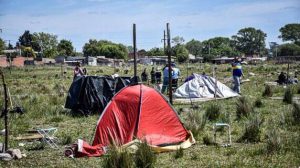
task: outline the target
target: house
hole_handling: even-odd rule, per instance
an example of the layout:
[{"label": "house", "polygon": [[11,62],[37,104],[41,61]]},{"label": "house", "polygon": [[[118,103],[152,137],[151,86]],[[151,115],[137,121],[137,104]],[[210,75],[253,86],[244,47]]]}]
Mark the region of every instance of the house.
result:
[{"label": "house", "polygon": [[0,55],[0,67],[8,67],[9,66],[9,62],[7,60],[7,56],[3,55]]},{"label": "house", "polygon": [[233,58],[225,57],[222,57],[218,58],[212,59],[212,62],[215,64],[225,64],[230,63],[235,59]]},{"label": "house", "polygon": [[92,66],[97,66],[97,58],[95,57],[90,57],[90,55],[87,59],[88,61],[87,60],[87,65]]}]

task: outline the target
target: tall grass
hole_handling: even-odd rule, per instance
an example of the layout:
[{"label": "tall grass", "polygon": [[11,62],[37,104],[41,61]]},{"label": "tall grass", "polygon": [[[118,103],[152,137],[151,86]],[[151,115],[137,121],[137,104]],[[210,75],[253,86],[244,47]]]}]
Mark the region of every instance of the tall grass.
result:
[{"label": "tall grass", "polygon": [[273,91],[270,85],[266,85],[265,88],[265,89],[262,94],[263,97],[272,97],[273,93]]},{"label": "tall grass", "polygon": [[206,108],[206,112],[205,115],[208,120],[213,121],[218,119],[221,113],[221,109],[219,105],[215,103],[212,104]]},{"label": "tall grass", "polygon": [[135,159],[134,157],[135,165],[138,168],[153,168],[157,159],[156,155],[149,145],[148,145],[146,141],[144,141],[138,145],[138,148],[135,154]]},{"label": "tall grass", "polygon": [[263,121],[258,114],[252,114],[249,118],[245,125],[244,132],[242,136],[238,139],[238,142],[244,142],[248,143],[248,142],[252,143],[259,142],[260,140],[261,129],[261,125]]},{"label": "tall grass", "polygon": [[279,134],[277,130],[273,128],[274,129],[272,129],[268,131],[266,137],[267,135],[266,150],[268,154],[271,154],[280,150],[282,146],[281,141],[280,135]]},{"label": "tall grass", "polygon": [[188,113],[187,120],[185,123],[186,128],[192,132],[195,138],[196,137],[203,131],[203,130],[206,124],[207,119],[206,119],[205,115],[198,111],[192,111]]},{"label": "tall grass", "polygon": [[300,124],[300,104],[294,103],[293,104],[293,111],[292,109],[293,123],[296,124]]},{"label": "tall grass", "polygon": [[111,145],[107,154],[104,159],[102,163],[102,167],[107,168],[132,168],[134,167],[134,163],[132,154],[130,153],[125,149],[119,148],[115,145]]},{"label": "tall grass", "polygon": [[293,98],[293,93],[291,88],[289,86],[285,91],[283,99],[283,103],[284,102],[288,104],[292,104]]},{"label": "tall grass", "polygon": [[247,117],[253,112],[253,108],[251,104],[246,97],[242,97],[238,98],[238,99],[236,103],[236,113],[237,119],[241,119],[243,117]]}]

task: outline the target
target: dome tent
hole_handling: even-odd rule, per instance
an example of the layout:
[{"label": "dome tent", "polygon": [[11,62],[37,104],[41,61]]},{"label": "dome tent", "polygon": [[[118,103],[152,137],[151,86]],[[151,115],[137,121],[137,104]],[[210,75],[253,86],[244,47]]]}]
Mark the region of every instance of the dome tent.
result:
[{"label": "dome tent", "polygon": [[217,99],[221,99],[239,96],[239,94],[235,92],[231,89],[222,83],[218,81],[217,82],[215,78],[209,76],[196,74],[194,72],[193,76],[195,77],[190,80],[186,82],[176,89],[175,93],[173,94],[176,99],[175,101],[183,101],[181,102],[190,101],[205,101],[209,100],[214,99],[215,89],[216,91],[216,97]]},{"label": "dome tent", "polygon": [[146,140],[149,145],[156,151],[161,151],[176,150],[180,148],[187,148],[196,142],[195,141],[191,133],[185,129],[177,114],[164,97],[154,89],[141,84],[129,86],[124,88],[114,96],[105,109],[99,119],[97,124],[92,146],[80,139],[75,150],[75,157],[90,156],[100,156],[106,153],[106,149],[110,145],[112,141],[120,145],[128,145],[137,140]]}]

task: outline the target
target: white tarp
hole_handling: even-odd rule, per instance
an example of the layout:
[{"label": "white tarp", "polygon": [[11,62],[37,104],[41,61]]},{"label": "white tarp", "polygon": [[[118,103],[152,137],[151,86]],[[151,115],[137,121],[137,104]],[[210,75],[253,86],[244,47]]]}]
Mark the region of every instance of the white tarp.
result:
[{"label": "white tarp", "polygon": [[[174,94],[174,97],[178,99],[198,99],[200,102],[202,98],[206,100],[214,98],[215,89],[216,88],[216,97],[220,99],[221,98],[226,98],[238,96],[240,95],[238,94],[231,89],[225,85],[218,81],[216,82],[215,78],[210,77],[210,76],[194,74],[195,77],[191,80],[187,82],[186,82],[178,88]],[[217,83],[217,87],[216,87],[215,87],[215,83]]]}]

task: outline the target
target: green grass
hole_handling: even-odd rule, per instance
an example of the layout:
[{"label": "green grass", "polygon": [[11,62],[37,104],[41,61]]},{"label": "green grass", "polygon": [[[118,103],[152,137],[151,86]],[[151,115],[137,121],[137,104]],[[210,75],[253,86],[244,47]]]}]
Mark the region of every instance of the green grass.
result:
[{"label": "green grass", "polygon": [[[247,97],[249,106],[253,106],[254,102],[261,100],[264,105],[253,109],[264,121],[260,126],[260,141],[255,143],[237,143],[238,139],[243,136],[245,126],[248,122],[248,118],[242,118],[236,121],[236,106],[237,98],[226,99],[217,101],[220,108],[220,114],[218,118],[212,121],[203,119],[206,109],[214,105],[215,101],[195,103],[200,107],[189,112],[182,112],[179,116],[186,127],[190,123],[190,128],[194,128],[199,135],[195,136],[197,143],[188,149],[184,149],[182,157],[174,159],[175,152],[171,152],[156,154],[156,158],[155,167],[298,167],[300,164],[300,125],[293,122],[294,117],[298,119],[298,111],[294,112],[294,108],[292,104],[287,104],[279,100],[274,100],[267,97],[262,97],[265,88],[264,83],[266,80],[273,81],[277,79],[277,73],[287,69],[287,65],[263,64],[255,66],[247,65],[243,67],[245,74],[245,78],[249,78],[251,81],[241,85],[243,96]],[[9,118],[10,138],[10,147],[19,149],[28,156],[19,160],[15,160],[8,162],[0,161],[0,167],[100,167],[103,163],[106,157],[72,159],[64,157],[64,146],[74,142],[78,139],[83,139],[91,143],[97,121],[100,116],[94,115],[87,117],[72,117],[69,110],[63,108],[66,97],[66,93],[73,79],[71,66],[67,68],[67,75],[63,78],[60,77],[60,66],[55,67],[37,67],[13,68],[11,74],[5,69],[6,80],[12,96],[13,104],[18,103],[23,106],[26,111],[24,115],[14,114],[10,114]],[[57,136],[59,140],[60,149],[56,150],[40,144],[35,144],[31,146],[27,144],[23,147],[18,146],[19,142],[15,140],[15,137],[22,135],[29,130],[39,128],[47,128],[50,127],[58,127]],[[213,137],[213,132],[212,125],[217,122],[221,122],[230,123],[232,130],[232,139],[233,143],[232,147],[226,148],[220,147],[213,145],[204,145],[203,139],[208,139]],[[216,73],[219,80],[229,86],[230,82],[225,83],[231,76],[230,65],[219,65]],[[202,73],[204,70],[208,75],[212,75],[212,66],[209,64],[201,64],[190,64],[189,75],[192,69],[194,73]],[[110,75],[115,70],[111,67],[87,67],[90,75]],[[273,97],[283,97],[285,89],[280,86],[272,86]],[[187,70],[185,65],[179,65],[181,70],[182,77],[179,81],[181,84],[187,75]],[[275,136],[271,137],[270,131],[274,128],[280,139],[280,151],[276,147],[278,140]],[[138,65],[138,73],[140,74],[145,67],[149,73],[152,67]],[[189,104],[185,105],[175,104],[174,108],[179,111],[180,108],[190,108]],[[218,138],[223,139],[227,137],[226,131],[221,130],[218,134]],[[293,72],[299,68],[297,64],[290,65],[290,72]],[[294,97],[300,97],[298,91],[299,85],[294,87]],[[271,155],[264,151],[269,144],[270,151],[274,151]],[[124,76],[124,68],[120,68],[119,74]],[[3,129],[3,119],[0,120],[0,129]],[[129,70],[129,75],[133,75],[133,66]],[[255,73],[255,76],[248,76],[249,71]],[[0,105],[3,105],[3,99],[0,99]],[[3,96],[3,90],[1,86],[0,92]],[[3,141],[3,137],[0,137],[0,141]]]}]

